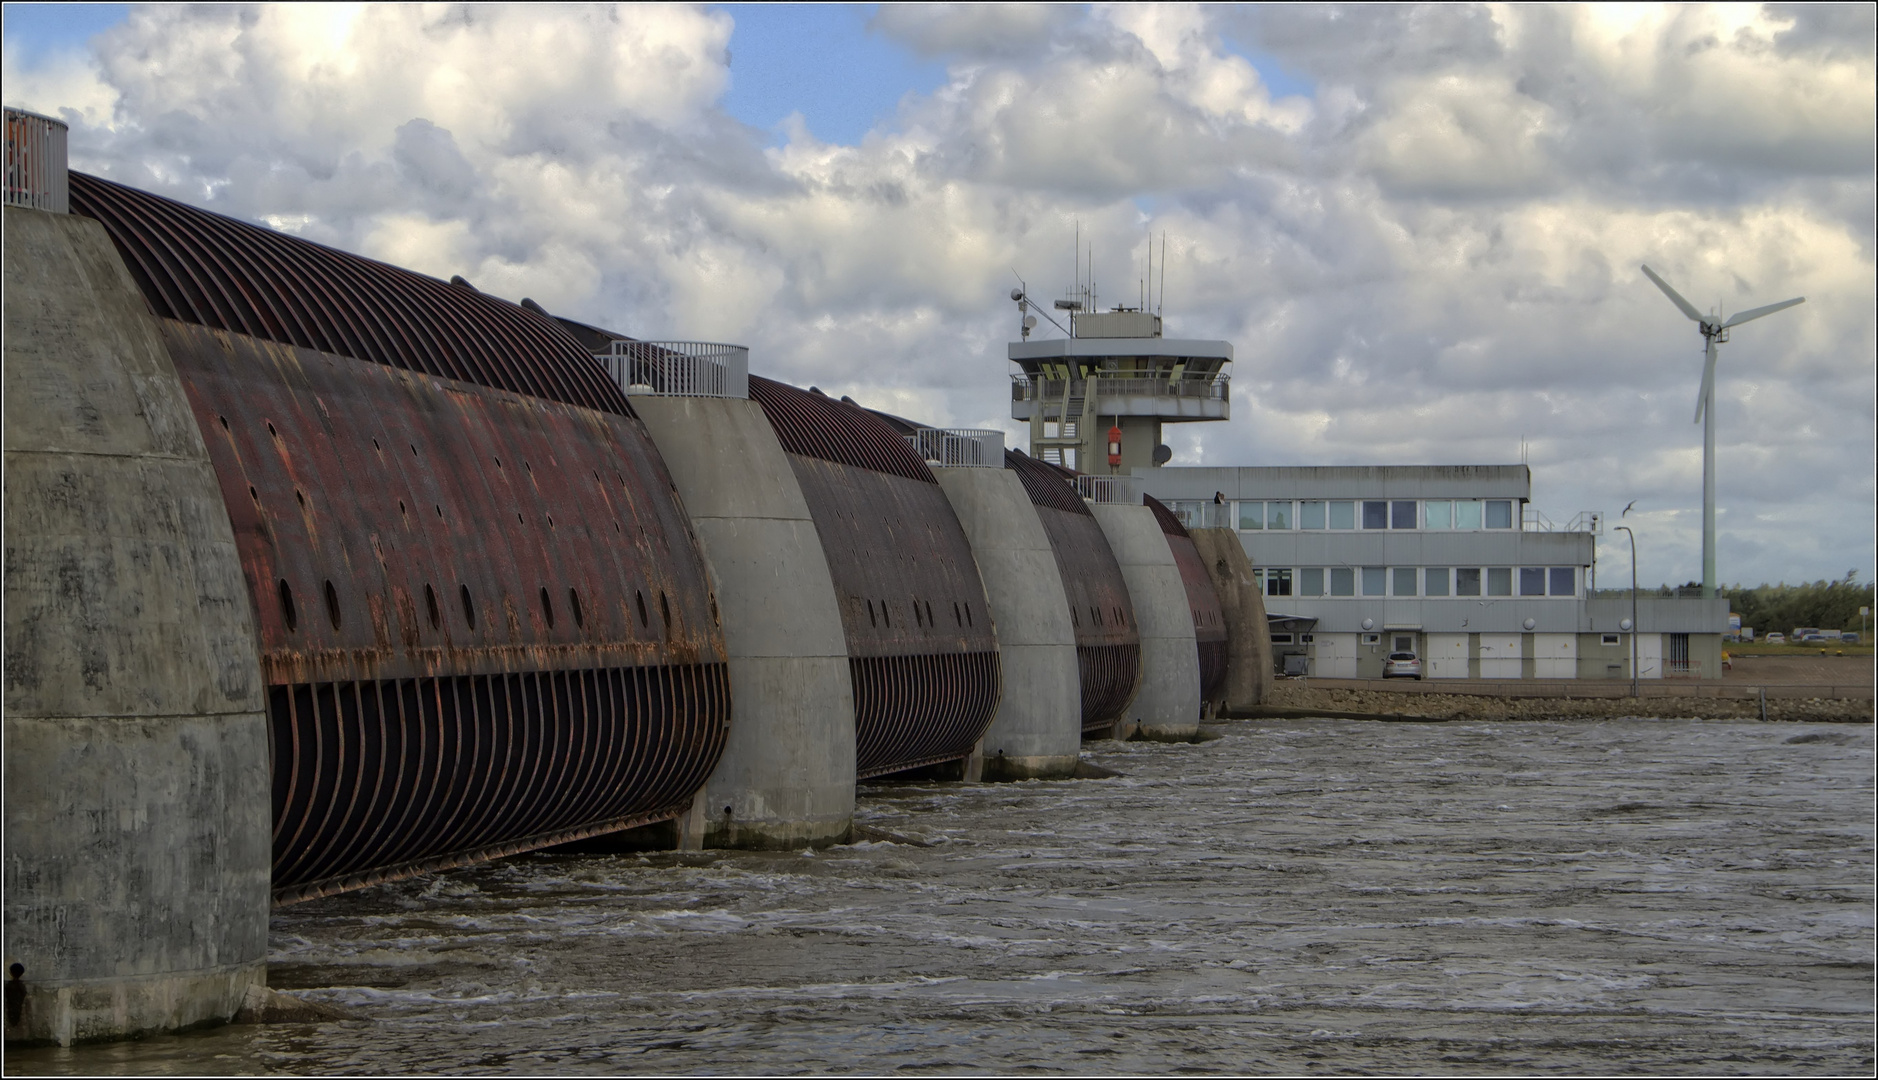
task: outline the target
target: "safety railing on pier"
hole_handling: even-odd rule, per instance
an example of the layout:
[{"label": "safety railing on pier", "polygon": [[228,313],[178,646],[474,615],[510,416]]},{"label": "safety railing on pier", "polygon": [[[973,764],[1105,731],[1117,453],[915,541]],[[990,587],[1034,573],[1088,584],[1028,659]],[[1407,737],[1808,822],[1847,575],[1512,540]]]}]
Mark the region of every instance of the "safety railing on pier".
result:
[{"label": "safety railing on pier", "polygon": [[1077,475],[1073,480],[1077,494],[1087,501],[1104,504],[1138,504],[1141,500],[1133,477],[1120,476]]},{"label": "safety railing on pier", "polygon": [[642,395],[738,398],[748,398],[748,348],[740,345],[692,341],[643,341],[615,340],[607,352],[595,356],[627,395]]},{"label": "safety railing on pier", "polygon": [[4,204],[59,213],[69,213],[69,175],[67,169],[67,125],[56,119],[7,107],[4,111],[6,134]]},{"label": "safety railing on pier", "polygon": [[928,463],[951,467],[1002,468],[1004,453],[1004,432],[990,429],[947,429],[920,427],[904,437]]}]

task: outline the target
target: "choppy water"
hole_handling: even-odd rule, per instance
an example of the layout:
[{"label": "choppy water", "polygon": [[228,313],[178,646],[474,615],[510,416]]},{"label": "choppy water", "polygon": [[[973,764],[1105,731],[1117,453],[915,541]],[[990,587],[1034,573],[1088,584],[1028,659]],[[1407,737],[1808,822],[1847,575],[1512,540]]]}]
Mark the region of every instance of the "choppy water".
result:
[{"label": "choppy water", "polygon": [[273,918],[272,984],[368,1014],[372,1022],[236,1028],[116,1046],[9,1053],[8,1072],[1142,1072],[1203,1071],[1857,1073],[1873,1069],[1873,729],[1690,721],[1418,725],[1317,721],[1238,723],[1206,745],[1090,744],[1091,759],[1126,774],[1119,779],[976,786],[926,784],[863,789],[862,820],[933,846],[869,842],[813,853],[630,857],[535,856],[291,907]]}]

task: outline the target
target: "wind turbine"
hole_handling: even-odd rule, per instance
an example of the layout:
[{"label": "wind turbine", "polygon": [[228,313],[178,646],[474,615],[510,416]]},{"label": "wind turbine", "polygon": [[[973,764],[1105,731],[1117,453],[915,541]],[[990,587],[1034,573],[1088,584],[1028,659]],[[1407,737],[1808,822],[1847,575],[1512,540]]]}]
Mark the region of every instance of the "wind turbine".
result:
[{"label": "wind turbine", "polygon": [[1716,574],[1714,385],[1718,345],[1728,341],[1727,331],[1731,328],[1804,302],[1804,296],[1740,312],[1725,320],[1718,314],[1704,315],[1645,264],[1641,270],[1684,314],[1697,323],[1705,341],[1705,364],[1693,422],[1704,423],[1703,490],[1703,598],[1713,598],[1716,594]]}]

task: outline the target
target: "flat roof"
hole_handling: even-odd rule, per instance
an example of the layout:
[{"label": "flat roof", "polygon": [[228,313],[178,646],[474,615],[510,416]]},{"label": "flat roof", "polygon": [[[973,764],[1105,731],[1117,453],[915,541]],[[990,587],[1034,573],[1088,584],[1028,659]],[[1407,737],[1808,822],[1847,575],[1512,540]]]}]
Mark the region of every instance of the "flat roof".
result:
[{"label": "flat roof", "polygon": [[1495,498],[1530,499],[1531,473],[1527,464],[1503,465],[1244,466],[1176,466],[1134,469],[1134,474],[1146,492],[1162,499],[1211,499],[1217,491],[1227,499],[1448,498]]},{"label": "flat roof", "polygon": [[1013,342],[1008,344],[1008,358],[1014,362],[1052,360],[1070,358],[1139,357],[1204,359],[1230,362],[1233,358],[1233,346],[1227,341],[1215,340],[1153,338],[1072,338]]}]

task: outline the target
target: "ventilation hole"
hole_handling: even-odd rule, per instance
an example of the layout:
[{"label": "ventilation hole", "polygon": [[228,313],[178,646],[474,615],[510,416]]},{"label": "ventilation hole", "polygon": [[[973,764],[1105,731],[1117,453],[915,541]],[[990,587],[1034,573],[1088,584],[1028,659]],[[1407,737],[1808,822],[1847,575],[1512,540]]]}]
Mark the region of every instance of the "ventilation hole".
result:
[{"label": "ventilation hole", "polygon": [[473,601],[469,588],[465,584],[460,586],[460,600],[466,622],[470,629],[474,630],[476,626],[476,619]]},{"label": "ventilation hole", "polygon": [[372,441],[375,451],[382,452],[382,447],[377,439],[373,437]]},{"label": "ventilation hole", "polygon": [[274,425],[270,421],[266,424],[271,437],[278,438],[278,433]]},{"label": "ventilation hole", "polygon": [[912,602],[912,606],[916,619],[916,626],[923,626],[922,615],[919,601],[915,598]]},{"label": "ventilation hole", "polygon": [[443,516],[440,504],[434,504],[437,516],[441,519]]},{"label": "ventilation hole", "polygon": [[401,499],[398,503],[401,516],[408,516],[406,505]]},{"label": "ventilation hole", "polygon": [[306,505],[306,500],[303,493],[296,488],[295,494],[299,505],[304,509]]},{"label": "ventilation hole", "polygon": [[257,504],[259,503],[258,492],[254,486],[250,485],[249,489],[251,497]]},{"label": "ventilation hole", "polygon": [[433,630],[441,630],[441,615],[436,595],[431,584],[426,583],[424,588],[425,600],[428,618]]},{"label": "ventilation hole", "polygon": [[341,628],[342,620],[338,596],[335,585],[328,579],[324,586],[324,592],[327,611],[332,627],[336,631]]},{"label": "ventilation hole", "polygon": [[225,416],[218,415],[218,419],[222,427],[226,430],[228,430],[230,426],[228,421]]},{"label": "ventilation hole", "polygon": [[410,444],[410,448],[412,453],[414,457],[419,455],[417,449],[414,444]]},{"label": "ventilation hole", "polygon": [[964,605],[964,611],[965,613],[967,626],[970,627],[973,625],[973,619],[969,604],[967,601]]},{"label": "ventilation hole", "polygon": [[714,625],[721,626],[721,619],[719,613],[718,606],[713,593],[708,595]]},{"label": "ventilation hole", "polygon": [[886,601],[883,600],[881,604],[881,612],[883,621],[886,628],[891,628],[891,622],[890,609]]},{"label": "ventilation hole", "polygon": [[555,526],[554,520],[551,514],[546,516],[546,520],[552,530]]},{"label": "ventilation hole", "polygon": [[874,606],[871,600],[867,601],[871,627],[878,627]]},{"label": "ventilation hole", "polygon": [[499,470],[503,468],[501,461],[499,457],[493,457],[494,462],[496,466]]},{"label": "ventilation hole", "polygon": [[526,471],[532,475],[532,468],[526,460],[524,460],[524,466]]},{"label": "ventilation hole", "polygon": [[577,627],[584,627],[584,613],[578,593],[575,588],[570,587],[568,591],[570,611]]},{"label": "ventilation hole", "polygon": [[297,630],[297,612],[291,587],[284,578],[278,581],[278,593],[282,614],[287,628],[290,632]]},{"label": "ventilation hole", "polygon": [[635,590],[635,599],[639,620],[643,628],[649,626],[649,622],[647,609],[642,592]]},{"label": "ventilation hole", "polygon": [[925,603],[926,626],[933,627],[935,623],[932,610],[929,601]]},{"label": "ventilation hole", "polygon": [[556,623],[549,592],[544,585],[539,592],[540,602],[548,626],[551,630]]},{"label": "ventilation hole", "polygon": [[672,627],[669,601],[665,593],[661,591],[659,595],[660,605],[663,625],[666,633],[669,637]]},{"label": "ventilation hole", "polygon": [[961,611],[958,602],[955,600],[954,605],[955,621],[959,626],[963,627],[963,620]]},{"label": "ventilation hole", "polygon": [[615,522],[614,525],[616,533],[622,533],[622,529],[618,522]]},{"label": "ventilation hole", "polygon": [[517,513],[518,523],[526,524],[523,515],[519,512]]}]

